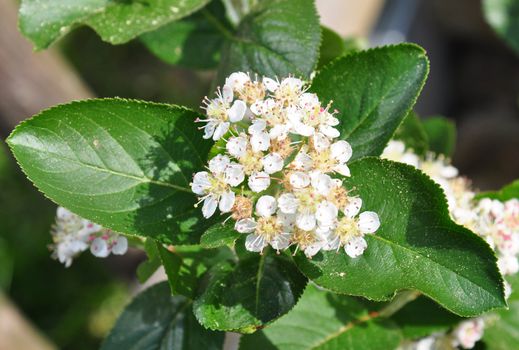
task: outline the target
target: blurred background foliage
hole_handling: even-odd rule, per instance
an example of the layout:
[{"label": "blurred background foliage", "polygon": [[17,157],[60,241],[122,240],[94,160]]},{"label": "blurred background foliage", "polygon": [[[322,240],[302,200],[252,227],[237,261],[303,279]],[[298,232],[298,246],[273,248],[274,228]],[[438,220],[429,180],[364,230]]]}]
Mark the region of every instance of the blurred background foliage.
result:
[{"label": "blurred background foliage", "polygon": [[[342,36],[344,50],[404,41],[415,42],[426,48],[431,60],[431,74],[415,110],[422,118],[432,115],[445,115],[455,122],[458,130],[454,164],[482,190],[497,189],[519,176],[517,153],[519,146],[519,55],[495,33],[485,20],[480,1],[466,0],[451,1],[447,0],[429,1],[403,0],[337,1],[317,1],[324,25],[335,30]],[[95,349],[136,288],[135,269],[145,256],[135,250],[126,256],[95,260],[89,253],[83,254],[68,270],[51,258],[47,247],[51,240],[49,231],[54,219],[55,205],[41,195],[23,176],[6,149],[2,147],[0,151],[0,271],[0,288],[35,326],[60,349]],[[113,46],[104,42],[89,28],[79,28],[62,40],[53,49],[61,52],[96,96],[105,97],[117,96],[180,104],[197,108],[209,88],[215,72],[209,70],[196,71],[166,64],[151,54],[138,39],[125,45]],[[0,132],[5,137],[12,128],[0,110]]]}]

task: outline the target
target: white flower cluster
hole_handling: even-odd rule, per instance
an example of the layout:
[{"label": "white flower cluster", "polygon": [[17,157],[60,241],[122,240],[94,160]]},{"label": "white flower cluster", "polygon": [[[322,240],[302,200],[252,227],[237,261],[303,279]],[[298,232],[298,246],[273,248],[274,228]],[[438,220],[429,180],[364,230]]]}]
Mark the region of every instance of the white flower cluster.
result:
[{"label": "white flower cluster", "polygon": [[54,244],[50,245],[53,258],[57,259],[67,267],[71,266],[73,258],[89,248],[94,257],[106,257],[111,253],[118,255],[122,255],[126,253],[128,247],[128,243],[126,238],[100,226],[77,215],[62,207],[57,208],[56,222],[51,232]]},{"label": "white flower cluster", "polygon": [[484,333],[484,320],[481,318],[475,318],[460,322],[449,334],[437,333],[431,335],[414,342],[408,343],[400,347],[400,350],[438,350],[458,348],[467,349],[472,349],[482,337]]},{"label": "white flower cluster", "polygon": [[[449,207],[450,214],[454,221],[470,229],[485,239],[496,252],[498,259],[498,266],[502,275],[511,275],[519,272],[519,200],[513,199],[503,202],[487,198],[477,201],[469,181],[465,178],[458,176],[458,170],[453,166],[442,155],[427,154],[423,160],[406,147],[403,142],[393,140],[388,144],[381,157],[411,165],[423,171],[442,187],[446,195]],[[484,321],[481,317],[461,322],[450,334],[436,334],[422,339],[410,345],[409,349],[426,350],[439,349],[443,344],[448,343],[452,346],[471,350],[482,337],[484,332]],[[511,286],[505,280],[505,295],[507,299],[511,293]]]},{"label": "white flower cluster", "polygon": [[204,102],[207,118],[196,120],[204,123],[204,138],[220,141],[221,153],[209,160],[207,170],[193,174],[192,191],[200,197],[204,217],[209,218],[219,209],[221,213],[230,213],[230,217],[235,220],[235,230],[246,235],[246,249],[261,253],[268,245],[279,251],[294,245],[310,258],[320,250],[339,250],[342,246],[350,257],[356,257],[362,254],[368,245],[363,235],[375,233],[380,224],[378,216],[375,212],[366,211],[359,214],[362,204],[361,198],[353,196],[346,190],[337,175],[351,176],[347,163],[353,153],[347,141],[336,139],[341,135],[336,128],[340,121],[335,117],[336,111],[330,112],[330,104],[323,107],[315,94],[306,92],[304,81],[291,77],[279,81],[268,78],[252,79],[247,73],[235,72],[228,77],[224,86],[213,99],[206,98]]}]

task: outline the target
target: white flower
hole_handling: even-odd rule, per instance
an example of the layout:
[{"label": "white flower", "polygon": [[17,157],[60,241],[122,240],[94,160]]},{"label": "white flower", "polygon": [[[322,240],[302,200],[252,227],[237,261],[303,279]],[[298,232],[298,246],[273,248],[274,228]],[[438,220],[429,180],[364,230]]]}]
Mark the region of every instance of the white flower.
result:
[{"label": "white flower", "polygon": [[235,72],[225,79],[225,86],[232,90],[233,91],[238,91],[244,88],[246,83],[250,82],[251,81],[249,75],[243,72]]},{"label": "white flower", "polygon": [[279,209],[284,213],[287,214],[296,214],[299,203],[297,198],[294,194],[290,193],[284,193],[279,197],[278,202]]},{"label": "white flower", "polygon": [[110,253],[110,250],[109,250],[107,241],[101,237],[96,237],[92,242],[90,248],[91,253],[95,256],[98,257],[103,258],[107,257]]},{"label": "white flower", "polygon": [[[204,137],[216,140],[226,136],[215,148],[224,149],[227,155],[220,154],[209,159],[208,170],[195,173],[191,185],[192,191],[199,196],[199,203],[203,202],[202,213],[205,218],[212,216],[218,207],[222,213],[231,213],[229,217],[235,221],[235,228],[238,232],[247,234],[245,245],[249,251],[262,252],[268,245],[279,251],[293,245],[310,258],[320,251],[343,248],[347,254],[353,257],[361,255],[368,245],[363,235],[374,233],[380,225],[378,215],[372,212],[359,213],[362,202],[359,198],[349,197],[349,190],[336,175],[351,176],[347,163],[352,155],[352,148],[346,140],[333,140],[339,137],[337,111],[330,112],[331,102],[323,107],[316,94],[306,92],[305,84],[302,80],[292,77],[280,80],[264,77],[262,82],[251,79],[248,73],[236,72],[228,77],[223,88],[213,100],[206,99],[207,124]],[[113,240],[109,240],[108,249],[117,247]],[[242,186],[246,179],[248,187]]]},{"label": "white flower", "polygon": [[233,96],[232,89],[224,86],[223,93],[219,91],[216,98],[211,100],[207,99],[205,102],[206,106],[202,108],[206,110],[207,119],[199,119],[196,121],[205,122],[203,138],[207,139],[212,138],[216,141],[226,134],[229,129],[231,123],[235,123],[241,121],[243,118],[247,109],[245,102],[238,100],[233,101]]},{"label": "white flower", "polygon": [[236,158],[240,158],[244,156],[246,152],[247,148],[248,142],[247,138],[243,136],[240,136],[236,137],[232,137],[227,141],[226,148],[227,152],[232,156]]},{"label": "white flower", "polygon": [[482,338],[484,331],[484,322],[482,318],[476,318],[461,322],[453,332],[454,339],[453,344],[455,346],[460,346],[465,349],[470,349],[474,347],[477,341],[478,341]]},{"label": "white flower", "polygon": [[324,249],[333,250],[338,250],[342,244],[346,252],[350,257],[355,258],[361,255],[367,247],[367,243],[364,238],[364,234],[372,234],[377,231],[380,226],[379,216],[375,213],[370,211],[363,212],[356,218],[360,210],[362,203],[361,199],[358,198],[351,201],[344,209],[344,217],[338,220],[333,229],[334,230],[330,230],[329,245]]},{"label": "white flower", "polygon": [[266,122],[261,119],[257,119],[253,121],[253,124],[247,129],[250,135],[250,143],[254,152],[259,152],[268,150],[270,143],[270,138],[269,134],[265,131],[266,127]]},{"label": "white flower", "polygon": [[278,154],[276,153],[270,153],[265,156],[262,160],[263,168],[266,173],[271,174],[281,171],[283,167],[283,163],[284,161],[282,157]]},{"label": "white flower", "polygon": [[209,169],[211,173],[204,171],[196,173],[191,184],[191,188],[194,193],[200,196],[203,202],[202,213],[205,218],[211,217],[215,212],[218,205],[221,212],[228,212],[232,209],[235,199],[235,195],[229,185],[235,186],[239,184],[243,181],[244,177],[243,167],[235,163],[231,163],[228,157],[223,155],[218,155],[209,161]]},{"label": "white flower", "polygon": [[248,180],[248,185],[251,190],[258,193],[263,191],[267,189],[270,185],[270,178],[268,174],[264,172],[256,172],[252,173]]},{"label": "white flower", "polygon": [[300,189],[306,187],[310,184],[311,180],[310,176],[305,173],[301,172],[295,172],[290,175],[290,184],[295,188]]},{"label": "white flower", "polygon": [[383,158],[397,162],[405,163],[417,168],[419,167],[419,157],[415,154],[405,150],[405,144],[401,141],[394,140],[390,140],[388,144],[382,153],[381,158]]},{"label": "white flower", "polygon": [[259,198],[256,204],[256,213],[263,217],[269,217],[276,212],[277,205],[276,203],[276,199],[273,197],[269,195],[264,195]]},{"label": "white flower", "polygon": [[127,252],[128,248],[128,241],[126,237],[122,236],[118,236],[115,241],[111,249],[113,250],[111,250],[114,255],[123,255]]},{"label": "white flower", "polygon": [[242,165],[234,163],[232,163],[227,166],[225,170],[225,182],[231,186],[233,187],[237,186],[243,182],[245,175],[244,170]]},{"label": "white flower", "polygon": [[497,262],[498,267],[502,275],[511,275],[516,274],[519,270],[519,263],[518,258],[514,255],[500,255]]}]

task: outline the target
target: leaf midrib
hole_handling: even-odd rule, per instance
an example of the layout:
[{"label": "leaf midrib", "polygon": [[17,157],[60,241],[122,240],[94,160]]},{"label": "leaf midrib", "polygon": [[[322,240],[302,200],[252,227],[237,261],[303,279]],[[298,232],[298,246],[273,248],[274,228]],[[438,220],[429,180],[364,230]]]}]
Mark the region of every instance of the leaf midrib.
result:
[{"label": "leaf midrib", "polygon": [[61,155],[57,153],[51,152],[34,147],[28,146],[30,145],[11,143],[16,146],[29,149],[49,155],[55,158],[82,166],[97,171],[135,180],[141,183],[151,183],[159,186],[166,187],[185,192],[192,193],[190,189],[180,186],[156,180],[150,179],[146,177],[141,177],[121,172],[111,169],[103,168],[74,159],[69,158]]}]

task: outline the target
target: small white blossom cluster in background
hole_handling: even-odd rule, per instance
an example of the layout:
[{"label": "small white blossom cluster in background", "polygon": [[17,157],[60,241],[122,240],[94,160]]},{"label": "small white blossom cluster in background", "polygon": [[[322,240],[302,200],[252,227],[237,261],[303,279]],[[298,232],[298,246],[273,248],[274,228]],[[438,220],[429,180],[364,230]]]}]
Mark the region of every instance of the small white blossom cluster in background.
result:
[{"label": "small white blossom cluster in background", "polygon": [[117,255],[122,255],[126,253],[128,246],[128,242],[125,237],[117,234],[77,215],[62,207],[57,208],[56,222],[51,232],[53,243],[50,247],[53,258],[57,259],[67,267],[71,265],[74,258],[82,252],[89,249],[94,256],[99,257],[107,257],[111,253]]},{"label": "small white blossom cluster in background", "polygon": [[[458,170],[450,164],[446,158],[429,153],[423,159],[405,147],[404,142],[392,140],[383,152],[382,157],[391,160],[408,164],[420,169],[442,187],[447,197],[450,215],[455,222],[468,228],[485,239],[497,254],[499,271],[505,276],[515,274],[519,271],[519,200],[513,199],[504,202],[487,198],[475,201],[475,194],[466,178],[458,176]],[[437,334],[422,339],[410,345],[409,349],[422,350],[438,349],[446,340],[453,346],[471,350],[484,333],[484,322],[482,318],[474,318],[462,322],[449,334]],[[505,295],[507,299],[511,293],[511,286],[505,280]]]},{"label": "small white blossom cluster in background", "polygon": [[214,99],[204,99],[206,118],[196,120],[203,123],[204,138],[219,141],[220,153],[209,160],[207,170],[194,174],[191,190],[201,198],[203,217],[210,218],[218,208],[221,213],[228,213],[235,222],[235,228],[238,232],[247,234],[245,246],[250,251],[261,252],[269,245],[276,250],[283,250],[293,245],[311,257],[321,250],[339,250],[342,246],[350,257],[356,257],[362,254],[368,245],[363,235],[374,233],[380,225],[378,215],[370,211],[359,212],[362,206],[361,198],[351,195],[337,176],[351,176],[347,163],[353,152],[347,141],[337,139],[341,135],[336,128],[340,121],[335,117],[336,111],[330,111],[330,104],[322,106],[317,96],[306,91],[304,81],[291,77],[279,81],[268,78],[252,79],[247,73],[235,72],[228,77],[223,88],[219,89]]},{"label": "small white blossom cluster in background", "polygon": [[484,333],[484,320],[481,318],[475,318],[460,322],[449,334],[437,333],[431,335],[420,339],[418,341],[407,343],[400,347],[400,350],[440,350],[456,348],[457,347],[463,349],[472,349],[482,337]]}]

